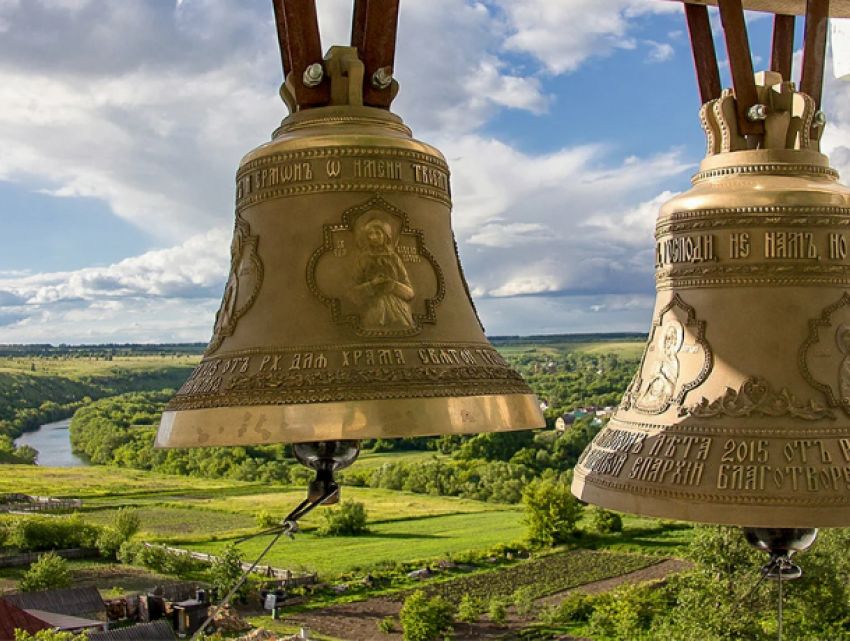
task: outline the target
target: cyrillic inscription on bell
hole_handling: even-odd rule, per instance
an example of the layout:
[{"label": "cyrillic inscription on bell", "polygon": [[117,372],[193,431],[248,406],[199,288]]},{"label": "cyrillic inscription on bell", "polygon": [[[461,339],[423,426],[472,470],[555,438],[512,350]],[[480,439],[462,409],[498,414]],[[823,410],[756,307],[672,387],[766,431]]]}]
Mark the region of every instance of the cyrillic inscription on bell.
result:
[{"label": "cyrillic inscription on bell", "polygon": [[663,205],[657,220],[655,258],[657,294],[654,318],[640,368],[611,421],[584,453],[575,471],[574,492],[583,500],[616,510],[691,521],[782,528],[850,525],[850,258],[847,253],[850,194],[818,149],[825,121],[814,100],[775,72],[757,73],[751,121],[764,126],[757,135],[742,131],[739,101],[730,89],[704,104],[699,114],[707,140],[707,155],[689,190]]},{"label": "cyrillic inscription on bell", "polygon": [[[232,250],[232,266],[211,343],[201,364],[166,409],[157,439],[158,446],[180,447],[288,442],[340,441],[543,427],[544,421],[536,399],[519,375],[511,370],[485,338],[462,274],[450,223],[449,168],[438,150],[414,139],[400,118],[385,109],[363,106],[362,86],[355,81],[362,65],[353,47],[332,47],[317,77],[329,80],[330,105],[295,110],[275,133],[272,141],[249,153],[242,161],[236,180],[236,225]],[[281,93],[293,107],[292,73]]]}]

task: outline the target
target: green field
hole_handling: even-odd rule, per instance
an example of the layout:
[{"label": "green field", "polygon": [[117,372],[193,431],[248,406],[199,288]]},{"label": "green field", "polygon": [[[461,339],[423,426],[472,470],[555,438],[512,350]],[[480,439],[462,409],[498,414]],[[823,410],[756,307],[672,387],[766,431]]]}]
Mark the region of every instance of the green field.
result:
[{"label": "green field", "polygon": [[[485,549],[499,543],[506,543],[520,539],[524,531],[521,521],[521,513],[514,511],[492,511],[473,514],[460,514],[384,523],[371,525],[369,534],[353,537],[320,537],[308,532],[298,534],[293,541],[282,539],[269,553],[263,563],[292,570],[314,571],[325,576],[374,569],[386,564],[447,557],[460,552]],[[269,536],[255,538],[238,546],[245,559],[254,560],[270,542]],[[190,546],[196,550],[217,555],[229,541],[218,541],[205,544]]]},{"label": "green field", "polygon": [[13,493],[22,493],[67,498],[81,498],[108,497],[111,502],[135,495],[148,495],[161,501],[165,495],[184,493],[194,495],[199,492],[207,493],[224,488],[251,488],[257,485],[224,479],[210,479],[163,475],[137,470],[95,466],[71,468],[47,468],[23,465],[0,466],[0,494]]},{"label": "green field", "polygon": [[[160,370],[164,368],[188,368],[196,366],[202,358],[198,355],[177,356],[173,355],[164,356],[146,355],[144,356],[114,356],[111,361],[100,358],[47,358],[35,356],[31,357],[0,358],[0,372],[24,374],[31,376],[56,376],[74,379],[89,377],[101,377],[117,375],[127,371],[144,372]],[[34,364],[35,370],[31,370]]]}]

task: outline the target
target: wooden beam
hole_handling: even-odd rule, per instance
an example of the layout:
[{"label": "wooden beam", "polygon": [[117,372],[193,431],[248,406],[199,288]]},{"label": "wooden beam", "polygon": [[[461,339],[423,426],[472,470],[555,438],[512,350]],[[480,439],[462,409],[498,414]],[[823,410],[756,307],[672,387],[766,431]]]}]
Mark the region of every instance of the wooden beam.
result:
[{"label": "wooden beam", "polygon": [[[373,76],[377,70],[387,68],[392,72],[394,65],[399,9],[399,0],[367,0],[363,25],[362,45],[359,56],[364,64],[364,82],[363,101],[365,105],[383,108],[389,108],[393,95],[391,86],[382,89],[372,86]],[[358,19],[357,6],[355,4],[355,26]]]},{"label": "wooden beam", "polygon": [[760,121],[750,121],[746,116],[751,107],[757,104],[758,100],[750,49],[742,4],[742,0],[718,0],[720,15],[725,37],[727,51],[732,79],[736,100],[739,130],[741,134],[750,135],[764,134],[764,123]]},{"label": "wooden beam", "polygon": [[720,97],[722,89],[713,37],[707,7],[701,5],[685,4],[685,13],[691,44],[701,103],[705,103]]},{"label": "wooden beam", "polygon": [[285,38],[289,51],[289,69],[292,76],[292,85],[297,105],[299,109],[323,105],[330,101],[329,81],[325,79],[315,87],[307,87],[303,81],[304,72],[311,64],[322,63],[322,54],[315,0],[276,0],[281,3],[285,29]]},{"label": "wooden beam", "polygon": [[800,91],[809,95],[814,100],[816,109],[820,109],[822,94],[829,11],[829,0],[808,0],[805,25],[805,33]]},{"label": "wooden beam", "polygon": [[775,14],[774,21],[770,70],[779,73],[785,81],[791,80],[793,57],[793,51],[795,23],[795,15],[789,15]]},{"label": "wooden beam", "polygon": [[286,23],[283,8],[283,0],[273,0],[273,7],[283,70],[284,82],[291,69],[291,55],[286,30]]},{"label": "wooden beam", "polygon": [[353,8],[352,33],[351,36],[351,46],[358,49],[358,54],[363,49],[364,43],[363,39],[365,34],[367,8],[369,0],[355,0]]}]

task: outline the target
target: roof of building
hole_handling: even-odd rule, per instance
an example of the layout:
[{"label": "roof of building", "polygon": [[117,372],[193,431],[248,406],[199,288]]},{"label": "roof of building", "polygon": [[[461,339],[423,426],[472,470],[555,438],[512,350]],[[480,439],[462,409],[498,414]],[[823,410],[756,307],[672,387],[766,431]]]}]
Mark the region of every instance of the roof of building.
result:
[{"label": "roof of building", "polygon": [[97,612],[106,612],[106,607],[97,589],[93,586],[21,593],[17,593],[0,597],[0,601],[4,600],[24,610],[36,610],[73,616]]},{"label": "roof of building", "polygon": [[83,630],[95,627],[101,627],[105,624],[103,621],[43,611],[35,609],[26,609],[26,613],[46,623],[51,627],[63,631],[74,631]]},{"label": "roof of building", "polygon": [[144,624],[139,624],[134,626],[112,630],[105,632],[96,632],[89,634],[88,641],[169,641],[177,639],[170,625],[165,620],[160,620],[155,622]]},{"label": "roof of building", "polygon": [[4,601],[0,600],[0,641],[14,641],[16,628],[22,630],[30,634],[34,634],[39,631],[51,628],[51,626],[12,604]]}]

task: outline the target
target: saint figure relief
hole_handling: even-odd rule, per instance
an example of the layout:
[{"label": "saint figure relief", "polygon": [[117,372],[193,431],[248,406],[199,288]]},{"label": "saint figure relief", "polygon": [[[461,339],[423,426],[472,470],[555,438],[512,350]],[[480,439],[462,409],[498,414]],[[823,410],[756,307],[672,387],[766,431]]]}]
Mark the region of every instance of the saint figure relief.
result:
[{"label": "saint figure relief", "polygon": [[416,327],[412,314],[410,304],[415,295],[408,273],[397,251],[392,228],[389,224],[377,218],[373,218],[356,231],[356,241],[359,252],[354,274],[354,285],[350,297],[359,310],[362,328],[369,330],[388,330],[411,329]]},{"label": "saint figure relief", "polygon": [[673,397],[680,370],[680,364],[677,355],[684,343],[684,331],[682,326],[677,320],[671,320],[663,326],[659,340],[656,361],[653,366],[651,375],[645,390],[635,403],[635,408],[645,412],[661,412],[665,410]]},{"label": "saint figure relief", "polygon": [[838,348],[843,355],[839,371],[839,385],[841,400],[846,404],[850,404],[850,324],[846,323],[842,323],[838,328],[836,332],[836,341]]}]

